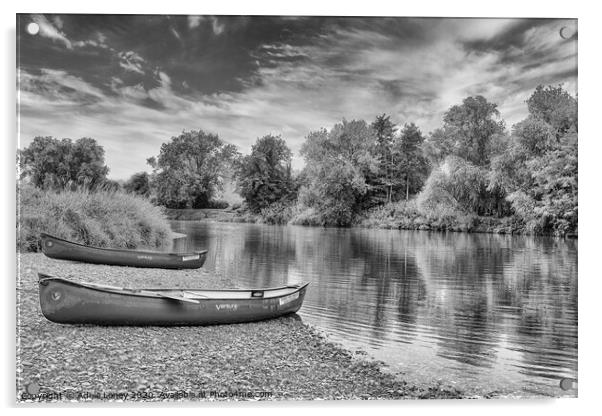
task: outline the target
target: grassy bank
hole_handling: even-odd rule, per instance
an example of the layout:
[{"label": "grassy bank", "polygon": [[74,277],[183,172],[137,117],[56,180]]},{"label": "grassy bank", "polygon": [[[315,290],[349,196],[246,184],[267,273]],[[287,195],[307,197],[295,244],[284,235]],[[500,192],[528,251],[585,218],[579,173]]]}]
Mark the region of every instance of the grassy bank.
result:
[{"label": "grassy bank", "polygon": [[[38,297],[37,272],[41,271],[59,276],[71,276],[76,280],[131,287],[187,287],[203,285],[208,288],[224,288],[237,286],[228,276],[202,270],[178,270],[166,274],[164,270],[128,268],[58,261],[47,258],[40,253],[24,253],[19,255],[19,277],[17,287],[17,395],[21,401],[67,401],[72,399],[84,401],[121,400],[125,401],[224,400],[351,399],[458,398],[468,395],[456,388],[428,380],[419,385],[405,383],[398,375],[387,372],[381,363],[366,359],[364,354],[353,353],[341,348],[307,325],[296,315],[255,323],[198,327],[107,327],[88,325],[59,325],[46,320],[41,312]],[[28,397],[26,388],[35,382],[43,396]]]},{"label": "grassy bank", "polygon": [[[411,201],[407,203],[402,201],[381,206],[369,211],[357,218],[353,225],[354,227],[411,230],[466,232],[508,234],[537,234],[527,228],[523,222],[513,217],[500,218],[479,216],[451,211],[431,211],[423,212],[417,209],[415,202]],[[243,209],[230,211],[224,210],[168,210],[167,215],[169,219],[176,220],[253,223],[277,225],[328,226],[313,209],[298,210],[293,207],[277,207],[263,210],[261,213],[255,214]],[[570,234],[569,237],[576,237],[576,234]]]},{"label": "grassy bank", "polygon": [[498,218],[494,217],[484,217],[449,209],[442,209],[432,210],[420,209],[416,201],[411,200],[407,202],[403,201],[388,204],[369,211],[362,219],[358,221],[358,226],[369,228],[400,229],[411,230],[442,231],[469,232],[497,233],[502,234],[530,234],[523,222],[513,217]]},{"label": "grassy bank", "polygon": [[161,209],[152,205],[146,198],[120,192],[106,191],[46,191],[24,184],[18,189],[17,208],[17,247],[19,251],[39,251],[39,234],[44,232],[84,244],[102,247],[127,248],[157,248],[166,247],[171,244],[171,229]]},{"label": "grassy bank", "polygon": [[257,219],[253,218],[241,210],[223,209],[169,209],[164,209],[165,215],[168,220],[189,221],[205,221],[228,222],[257,222]]},{"label": "grassy bank", "polygon": [[[525,235],[540,235],[559,236],[552,232],[548,233],[539,231],[515,216],[503,217],[480,216],[451,209],[443,209],[429,210],[420,208],[414,199],[408,202],[402,201],[388,204],[374,209],[368,212],[358,221],[357,226],[368,228],[438,231],[508,234]],[[577,230],[560,236],[570,238],[577,238]]]},{"label": "grassy bank", "polygon": [[[528,235],[555,235],[552,233],[544,233],[536,231],[515,216],[499,218],[495,217],[479,216],[451,209],[440,209],[428,210],[419,208],[415,200],[390,203],[370,210],[357,217],[352,226],[364,228],[371,228],[452,232],[486,233]],[[203,209],[176,209],[166,210],[167,218],[172,220],[252,223],[276,225],[328,226],[314,209],[310,208],[301,209],[297,206],[275,204],[259,213],[252,213],[243,207],[235,210]],[[577,231],[564,236],[568,238],[577,238]]]}]

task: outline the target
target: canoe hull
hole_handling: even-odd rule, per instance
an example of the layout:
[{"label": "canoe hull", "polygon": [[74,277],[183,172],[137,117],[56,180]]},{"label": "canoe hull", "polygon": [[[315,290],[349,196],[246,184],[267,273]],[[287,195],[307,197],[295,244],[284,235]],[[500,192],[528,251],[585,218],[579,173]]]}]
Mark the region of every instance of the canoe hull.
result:
[{"label": "canoe hull", "polygon": [[181,269],[194,269],[202,267],[206,259],[206,251],[191,253],[180,254],[151,252],[131,250],[107,249],[87,246],[65,240],[46,234],[41,234],[41,240],[42,250],[45,255],[51,258],[97,264],[113,265],[146,268]]},{"label": "canoe hull", "polygon": [[92,288],[60,278],[44,278],[39,283],[41,309],[44,316],[51,321],[64,324],[131,325],[147,325],[170,326],[224,324],[248,322],[269,319],[297,312],[301,306],[305,295],[307,285],[295,287],[286,296],[269,298],[231,299],[203,299],[197,304],[170,299],[134,294],[126,294]]}]

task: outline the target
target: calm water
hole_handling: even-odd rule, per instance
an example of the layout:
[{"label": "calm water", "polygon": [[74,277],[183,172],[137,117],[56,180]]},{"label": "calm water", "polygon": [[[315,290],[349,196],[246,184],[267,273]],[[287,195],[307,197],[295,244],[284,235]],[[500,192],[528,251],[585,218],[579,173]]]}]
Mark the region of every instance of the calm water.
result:
[{"label": "calm water", "polygon": [[416,382],[442,381],[476,393],[496,392],[524,396],[539,394],[576,396],[577,390],[562,391],[559,387],[560,378],[566,377],[577,378],[577,241],[481,234],[441,233],[383,230],[284,227],[248,224],[181,222],[173,222],[173,230],[187,234],[187,238],[177,241],[175,250],[208,248],[210,253],[204,268],[231,277],[238,287],[267,287],[306,281],[311,282],[304,304],[299,313],[303,320],[323,331],[333,340],[353,350],[363,350],[376,359],[384,361],[394,372],[402,372],[405,379]]}]

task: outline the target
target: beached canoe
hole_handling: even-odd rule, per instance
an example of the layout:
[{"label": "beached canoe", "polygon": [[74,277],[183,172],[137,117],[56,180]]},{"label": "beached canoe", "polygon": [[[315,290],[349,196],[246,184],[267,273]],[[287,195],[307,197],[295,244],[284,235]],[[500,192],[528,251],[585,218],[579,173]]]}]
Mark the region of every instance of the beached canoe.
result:
[{"label": "beached canoe", "polygon": [[176,269],[194,269],[199,268],[204,264],[207,252],[206,250],[192,253],[167,253],[121,249],[114,249],[94,247],[84,245],[55,237],[42,232],[41,237],[42,252],[47,256],[56,259],[69,260],[89,263],[137,267],[153,268]]},{"label": "beached canoe", "polygon": [[58,323],[73,324],[126,325],[159,325],[164,326],[226,324],[248,322],[274,318],[298,311],[302,304],[308,283],[267,289],[226,290],[182,289],[131,289],[88,283],[80,283],[39,273],[39,288],[40,304],[43,315],[49,320]]}]

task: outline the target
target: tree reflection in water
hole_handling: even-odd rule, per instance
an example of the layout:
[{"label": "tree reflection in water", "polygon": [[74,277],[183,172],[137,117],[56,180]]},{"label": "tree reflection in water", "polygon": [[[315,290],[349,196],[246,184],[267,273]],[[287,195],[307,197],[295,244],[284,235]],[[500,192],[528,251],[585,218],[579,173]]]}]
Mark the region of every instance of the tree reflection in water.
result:
[{"label": "tree reflection in water", "polygon": [[403,361],[404,371],[424,372],[435,378],[460,378],[482,384],[527,392],[548,387],[557,396],[557,381],[563,377],[577,377],[577,241],[500,235],[356,229],[288,227],[242,224],[175,222],[173,228],[189,236],[175,244],[177,250],[208,248],[210,254],[204,269],[219,273],[239,286],[270,286],[307,281],[312,281],[301,314],[305,321],[324,329],[336,339],[353,347],[364,347],[394,367]]}]

